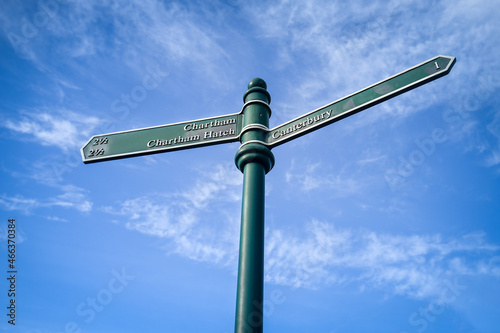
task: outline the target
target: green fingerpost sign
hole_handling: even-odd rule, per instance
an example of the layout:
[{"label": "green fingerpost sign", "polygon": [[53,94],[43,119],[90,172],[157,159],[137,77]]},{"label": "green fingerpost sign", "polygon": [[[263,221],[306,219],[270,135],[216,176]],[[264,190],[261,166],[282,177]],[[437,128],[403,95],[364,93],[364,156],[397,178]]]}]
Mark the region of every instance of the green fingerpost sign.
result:
[{"label": "green fingerpost sign", "polygon": [[240,114],[228,115],[173,124],[113,133],[94,136],[87,142],[81,150],[82,159],[84,163],[91,163],[136,156],[159,153],[164,152],[238,141],[242,122]]},{"label": "green fingerpost sign", "polygon": [[270,106],[271,98],[264,80],[257,78],[251,80],[243,97],[244,104],[240,113],[154,127],[94,136],[85,145],[81,150],[83,162],[89,163],[205,146],[236,141],[240,141],[241,145],[235,156],[235,164],[243,174],[243,186],[238,274],[235,319],[235,333],[263,333],[264,252],[265,176],[273,167],[275,162],[271,149],[282,144],[373,106],[445,75],[449,73],[456,61],[454,57],[438,56],[402,72],[274,128],[269,130]]},{"label": "green fingerpost sign", "polygon": [[449,73],[455,62],[455,58],[446,56],[438,56],[418,65],[368,87],[331,103],[272,129],[268,132],[266,143],[272,148],[296,138],[349,116],[415,88],[436,79]]}]

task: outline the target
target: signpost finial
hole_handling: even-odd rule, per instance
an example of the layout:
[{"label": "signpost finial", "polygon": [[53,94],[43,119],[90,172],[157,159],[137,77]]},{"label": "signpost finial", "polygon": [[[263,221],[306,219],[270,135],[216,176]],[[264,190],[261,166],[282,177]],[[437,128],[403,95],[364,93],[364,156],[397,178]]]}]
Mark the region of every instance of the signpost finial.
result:
[{"label": "signpost finial", "polygon": [[258,77],[256,77],[250,81],[248,85],[248,89],[255,87],[259,87],[263,88],[267,90],[267,86],[266,82],[262,79]]}]

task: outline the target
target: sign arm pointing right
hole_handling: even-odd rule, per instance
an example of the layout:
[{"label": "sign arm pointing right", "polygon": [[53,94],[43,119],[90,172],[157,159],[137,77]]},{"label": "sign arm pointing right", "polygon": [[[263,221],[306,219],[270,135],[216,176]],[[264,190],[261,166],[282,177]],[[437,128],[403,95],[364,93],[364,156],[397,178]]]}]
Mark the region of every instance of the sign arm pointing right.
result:
[{"label": "sign arm pointing right", "polygon": [[448,74],[457,60],[453,57],[445,56],[440,55],[361,90],[283,124],[272,129],[267,133],[265,145],[271,148],[275,147],[306,134],[361,111],[415,88]]}]

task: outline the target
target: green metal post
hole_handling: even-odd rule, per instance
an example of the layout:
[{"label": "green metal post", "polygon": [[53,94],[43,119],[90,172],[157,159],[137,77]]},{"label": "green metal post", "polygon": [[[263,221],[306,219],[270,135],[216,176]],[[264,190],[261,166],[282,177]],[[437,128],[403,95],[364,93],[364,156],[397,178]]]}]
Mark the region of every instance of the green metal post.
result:
[{"label": "green metal post", "polygon": [[235,328],[235,333],[263,333],[263,296],[264,274],[264,237],[265,175],[274,167],[274,157],[272,153],[263,143],[271,114],[271,110],[269,106],[270,98],[265,81],[259,78],[254,78],[248,85],[248,89],[243,98],[245,103],[243,111],[243,126],[241,138],[241,146],[235,156],[236,166],[244,173],[240,241]]}]

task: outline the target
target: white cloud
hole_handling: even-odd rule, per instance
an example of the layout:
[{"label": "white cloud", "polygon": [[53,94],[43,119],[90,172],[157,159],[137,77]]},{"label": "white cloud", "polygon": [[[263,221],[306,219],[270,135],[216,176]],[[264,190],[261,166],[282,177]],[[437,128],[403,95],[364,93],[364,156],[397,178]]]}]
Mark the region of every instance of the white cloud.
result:
[{"label": "white cloud", "polygon": [[363,184],[360,178],[355,179],[349,176],[345,176],[343,171],[337,172],[334,171],[320,163],[297,163],[294,159],[285,175],[287,183],[294,187],[297,187],[301,190],[307,192],[318,189],[327,189],[335,192],[334,194],[339,197],[345,197],[357,193],[363,189]]},{"label": "white cloud", "polygon": [[[443,280],[459,275],[487,275],[500,277],[500,263],[497,258],[500,247],[486,242],[484,233],[472,233],[458,239],[444,239],[439,235],[415,235],[405,236],[379,233],[363,230],[340,230],[325,222],[313,221],[307,225],[305,236],[287,235],[278,230],[271,231],[266,238],[266,278],[268,282],[296,287],[306,287],[313,288],[326,285],[347,283],[360,285],[361,290],[367,285],[389,291],[395,294],[419,298],[432,297],[438,293]],[[475,259],[480,255],[482,259]]]},{"label": "white cloud", "polygon": [[[498,69],[500,62],[493,56],[499,53],[499,44],[491,42],[500,31],[491,16],[497,16],[493,3],[486,1],[435,4],[431,6],[422,2],[409,0],[396,0],[385,2],[376,2],[361,6],[352,2],[326,4],[322,1],[295,2],[281,1],[269,4],[265,10],[257,10],[256,5],[249,4],[246,12],[251,20],[261,23],[257,28],[262,35],[279,43],[279,51],[286,54],[290,79],[287,104],[295,117],[311,109],[328,103],[388,77],[439,54],[443,54],[458,57],[458,63],[452,73],[456,79],[457,71],[466,72],[471,79],[461,80],[447,79],[447,85],[439,89],[434,89],[430,86],[418,88],[419,93],[400,96],[379,108],[377,113],[363,118],[364,122],[355,125],[363,125],[380,117],[406,117],[452,97],[460,90],[462,94],[470,94],[476,87],[474,83],[483,66]],[[438,25],[438,30],[430,28]],[[476,47],[479,43],[485,47]]]},{"label": "white cloud", "polygon": [[77,210],[83,213],[87,213],[91,211],[93,204],[87,197],[85,190],[72,185],[63,185],[62,187],[63,193],[53,198],[48,199],[42,206],[58,206],[68,208],[72,208]]},{"label": "white cloud", "polygon": [[[227,225],[228,221],[222,219],[216,223],[212,223],[208,226],[201,217],[203,206],[193,205],[188,201],[177,195],[170,196],[158,194],[150,197],[142,197],[126,201],[118,211],[108,208],[107,211],[116,215],[125,216],[132,216],[124,224],[128,229],[135,230],[141,233],[165,239],[169,241],[167,245],[168,251],[191,259],[227,265],[237,252],[235,246],[222,237],[221,232],[224,228],[234,229]],[[237,239],[236,233],[233,238]]]},{"label": "white cloud", "polygon": [[490,167],[500,164],[500,112],[497,112],[493,120],[487,127],[489,133],[493,135],[496,139],[496,147],[492,148],[485,160],[486,166]]},{"label": "white cloud", "polygon": [[[59,41],[63,41],[60,52],[69,57],[100,57],[104,54],[108,61],[116,57],[138,72],[142,72],[145,66],[150,62],[160,63],[162,68],[174,66],[181,67],[186,65],[191,69],[194,65],[198,74],[206,75],[216,80],[225,72],[220,69],[221,60],[226,61],[228,56],[221,44],[229,31],[220,32],[215,29],[206,29],[207,17],[214,17],[214,25],[225,25],[222,20],[216,21],[215,17],[222,8],[210,8],[215,11],[209,16],[201,16],[200,12],[205,8],[192,8],[172,2],[166,3],[158,1],[129,1],[126,5],[117,3],[104,5],[99,1],[76,1],[71,4],[71,9],[66,16],[60,15],[51,21],[50,28],[50,36]],[[96,22],[105,21],[113,31],[112,36],[96,28]]]},{"label": "white cloud", "polygon": [[[238,215],[239,203],[242,179],[242,174],[231,165],[217,165],[211,172],[204,171],[202,179],[195,181],[193,186],[189,186],[189,190],[170,194],[156,194],[127,200],[121,204],[119,208],[105,207],[104,210],[115,215],[127,217],[123,223],[126,228],[167,240],[168,252],[175,253],[191,259],[226,265],[234,264],[237,253],[239,222],[229,216],[233,215],[227,212],[235,210],[234,215]],[[220,217],[215,220],[208,221],[202,217],[205,212],[210,212],[211,220],[215,215]]]},{"label": "white cloud", "polygon": [[[441,289],[442,281],[461,275],[486,275],[500,277],[499,247],[488,243],[484,233],[470,233],[460,238],[445,238],[439,234],[421,235],[404,235],[380,233],[374,231],[336,228],[330,223],[313,220],[300,230],[300,234],[291,234],[290,230],[266,229],[265,261],[265,278],[268,283],[298,287],[313,288],[339,284],[351,284],[362,290],[375,287],[393,294],[422,298],[435,296]],[[127,200],[118,209],[106,208],[107,212],[124,217],[123,225],[132,230],[165,239],[167,251],[194,260],[208,262],[233,267],[238,252],[239,222],[234,216],[239,216],[240,205],[227,193],[240,191],[241,178],[231,174],[232,166],[218,166],[213,174],[205,171],[202,182],[194,180],[192,190],[171,194],[158,194]],[[210,220],[203,218],[206,211],[210,211]],[[314,171],[320,167],[312,165],[310,169]],[[226,203],[221,203],[221,199],[227,199]]]},{"label": "white cloud", "polygon": [[83,144],[89,138],[92,131],[99,123],[99,119],[91,116],[83,116],[70,111],[63,110],[56,113],[51,113],[41,110],[31,113],[22,112],[21,120],[6,120],[4,126],[11,130],[28,136],[30,140],[42,145],[49,146],[55,146],[65,151],[73,149],[79,149]]},{"label": "white cloud", "polygon": [[46,219],[51,221],[62,222],[67,223],[68,221],[67,219],[58,217],[56,216],[47,216]]},{"label": "white cloud", "polygon": [[37,199],[25,198],[19,195],[12,196],[8,196],[3,194],[4,195],[0,195],[0,203],[6,210],[11,211],[20,211],[29,212],[36,208],[41,206],[40,202]]},{"label": "white cloud", "polygon": [[21,211],[27,214],[31,214],[34,210],[42,208],[49,208],[58,207],[74,209],[82,213],[87,213],[91,211],[93,204],[87,197],[84,190],[72,185],[57,185],[62,192],[63,193],[52,197],[38,198],[27,198],[18,194],[11,196],[3,194],[0,195],[0,205],[9,211]]}]

